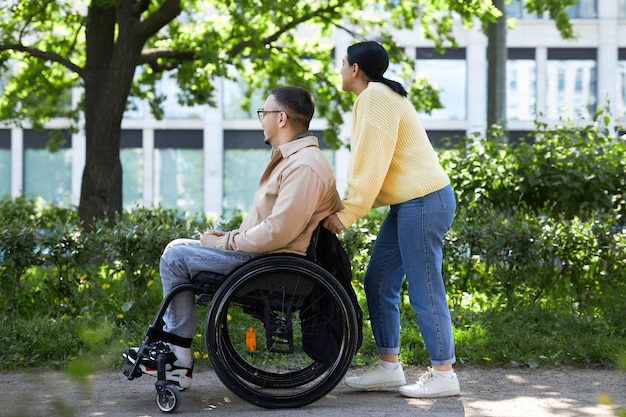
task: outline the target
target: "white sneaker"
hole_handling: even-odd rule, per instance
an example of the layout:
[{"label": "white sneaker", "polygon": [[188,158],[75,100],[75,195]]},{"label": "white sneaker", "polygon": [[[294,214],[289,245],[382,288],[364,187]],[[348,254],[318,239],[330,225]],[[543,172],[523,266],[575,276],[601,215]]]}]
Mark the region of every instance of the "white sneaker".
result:
[{"label": "white sneaker", "polygon": [[396,387],[406,384],[404,373],[400,363],[395,370],[388,370],[379,364],[378,363],[374,370],[368,373],[355,377],[347,377],[344,382],[348,387],[359,389],[372,389]]},{"label": "white sneaker", "polygon": [[429,367],[427,372],[414,384],[400,386],[399,391],[404,396],[416,398],[434,398],[460,395],[460,385],[455,373],[452,378],[447,378],[434,373],[430,367]]}]

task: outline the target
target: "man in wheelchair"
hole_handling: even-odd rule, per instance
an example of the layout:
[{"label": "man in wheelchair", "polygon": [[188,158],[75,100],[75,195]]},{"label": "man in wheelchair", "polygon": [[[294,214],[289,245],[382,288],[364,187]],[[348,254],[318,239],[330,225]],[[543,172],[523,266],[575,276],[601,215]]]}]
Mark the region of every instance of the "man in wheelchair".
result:
[{"label": "man in wheelchair", "polygon": [[[313,233],[320,221],[341,208],[340,198],[337,191],[333,172],[326,158],[319,149],[318,140],[308,129],[314,113],[314,102],[310,94],[300,87],[284,86],[271,90],[264,104],[257,112],[264,134],[264,142],[272,147],[271,159],[260,179],[253,205],[238,229],[227,232],[212,230],[205,232],[199,240],[180,238],[167,244],[160,261],[160,274],[165,295],[176,285],[189,284],[198,273],[209,271],[219,275],[226,275],[245,262],[266,253],[291,253],[305,255]],[[165,379],[184,390],[192,385],[193,364],[190,348],[196,329],[195,294],[188,290],[174,295],[163,317],[164,325],[156,343],[146,347],[140,356],[137,348],[127,349],[122,356],[134,365],[139,360],[138,368],[142,373],[157,376],[157,357],[165,358]]]}]

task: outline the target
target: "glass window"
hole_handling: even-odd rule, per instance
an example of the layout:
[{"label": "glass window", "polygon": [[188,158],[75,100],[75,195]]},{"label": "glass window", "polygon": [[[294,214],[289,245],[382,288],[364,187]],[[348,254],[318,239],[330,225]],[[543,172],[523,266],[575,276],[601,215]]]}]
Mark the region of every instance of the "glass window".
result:
[{"label": "glass window", "polygon": [[536,72],[535,49],[509,49],[508,53],[507,68],[507,118],[510,120],[534,120],[536,111]]},{"label": "glass window", "polygon": [[[566,11],[571,19],[592,19],[597,18],[597,0],[578,0],[577,3],[567,8]],[[537,19],[539,16],[535,13],[531,13],[526,10],[524,6],[525,2],[524,0],[512,0],[505,6],[506,12],[508,17],[522,19]]]},{"label": "glass window", "polygon": [[256,130],[230,130],[224,131],[223,173],[223,194],[222,206],[224,213],[238,210],[246,212],[250,209],[259,180],[271,156],[270,147],[264,143],[262,129]]},{"label": "glass window", "polygon": [[57,151],[53,153],[46,150],[46,144],[49,138],[49,132],[44,132],[24,130],[24,195],[31,198],[40,197],[48,202],[62,204],[71,202],[71,136],[66,132],[62,132],[66,143]]},{"label": "glass window", "polygon": [[616,117],[619,119],[622,119],[622,124],[626,125],[626,48],[619,48],[619,57],[617,71],[617,86],[616,109],[617,113]]},{"label": "glass window", "polygon": [[466,140],[467,132],[463,130],[440,130],[430,129],[426,131],[431,142],[435,148],[440,148],[445,149],[445,148],[462,142]]},{"label": "glass window", "polygon": [[596,0],[578,0],[577,3],[567,8],[566,11],[571,19],[592,19],[597,18],[597,11]]},{"label": "glass window", "polygon": [[165,96],[162,105],[165,119],[182,119],[187,118],[198,119],[204,117],[204,109],[202,105],[186,106],[179,103],[178,96],[180,89],[177,84],[176,80],[171,72],[165,74],[161,80],[156,85],[157,94]]},{"label": "glass window", "polygon": [[142,148],[121,148],[120,155],[123,173],[123,204],[125,208],[133,208],[143,203],[143,167],[144,163],[143,152]]},{"label": "glass window", "polygon": [[417,77],[423,77],[439,90],[440,100],[444,107],[433,111],[429,114],[421,114],[422,120],[464,120],[466,116],[467,67],[464,48],[447,50],[443,55],[430,48],[417,48],[417,54],[416,67]]},{"label": "glass window", "polygon": [[626,0],[619,0],[619,4],[618,6],[619,8],[618,13],[618,17],[622,19],[626,19]]},{"label": "glass window", "polygon": [[562,117],[576,118],[593,116],[597,102],[596,49],[548,49],[546,104],[546,116],[550,119],[558,119]]},{"label": "glass window", "polygon": [[204,170],[203,153],[203,131],[166,130],[168,131],[155,131],[154,170],[154,200],[155,205],[183,210],[192,213],[201,213],[204,209],[203,174]]},{"label": "glass window", "polygon": [[247,212],[252,205],[254,195],[258,186],[259,180],[270,158],[270,149],[225,149],[224,154],[224,170],[223,179],[224,189],[223,208],[224,212],[230,212],[236,210]]},{"label": "glass window", "polygon": [[524,19],[537,19],[537,14],[528,12],[525,8],[524,5],[525,2],[522,0],[513,0],[506,4],[505,3],[505,8],[507,17],[511,18]]},{"label": "glass window", "polygon": [[0,199],[11,194],[11,132],[7,129],[0,129]]},{"label": "glass window", "polygon": [[143,194],[144,180],[143,170],[144,162],[142,144],[142,132],[139,130],[123,130],[121,134],[121,143],[120,158],[122,166],[123,179],[122,186],[123,203],[124,207],[130,209],[143,204]]}]

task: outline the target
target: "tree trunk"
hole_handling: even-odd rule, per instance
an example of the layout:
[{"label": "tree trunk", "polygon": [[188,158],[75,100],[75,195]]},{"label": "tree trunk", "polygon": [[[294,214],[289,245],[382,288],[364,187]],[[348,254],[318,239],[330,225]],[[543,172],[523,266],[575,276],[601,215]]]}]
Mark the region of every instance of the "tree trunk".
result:
[{"label": "tree trunk", "polygon": [[488,45],[487,50],[488,70],[487,125],[489,127],[496,124],[506,127],[507,116],[506,111],[507,105],[506,96],[507,82],[506,78],[507,50],[507,38],[506,19],[505,0],[494,0],[494,4],[502,13],[495,23],[490,23],[488,27]]},{"label": "tree trunk", "polygon": [[85,119],[86,152],[85,167],[83,172],[79,208],[79,217],[85,226],[89,227],[95,219],[108,218],[111,225],[116,212],[121,212],[122,206],[122,174],[121,161],[119,156],[120,148],[121,117],[114,112],[113,94],[98,99],[92,98],[88,99],[89,83],[85,83],[86,96],[85,101],[85,107],[92,107],[98,109],[99,116]]},{"label": "tree trunk", "polygon": [[88,14],[89,23],[87,27],[87,59],[84,78],[85,88],[85,121],[86,155],[82,181],[79,208],[79,216],[85,227],[90,228],[94,220],[105,218],[112,224],[116,213],[122,213],[122,170],[120,156],[121,123],[133,79],[137,61],[142,46],[139,41],[131,36],[122,36],[122,28],[116,35],[116,10],[112,8],[105,8],[90,6]]}]

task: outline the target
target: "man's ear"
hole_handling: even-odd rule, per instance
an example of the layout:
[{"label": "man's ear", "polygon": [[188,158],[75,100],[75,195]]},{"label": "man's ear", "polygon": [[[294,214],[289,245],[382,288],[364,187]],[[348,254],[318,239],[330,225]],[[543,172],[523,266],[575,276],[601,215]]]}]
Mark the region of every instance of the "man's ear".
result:
[{"label": "man's ear", "polygon": [[284,112],[282,112],[278,114],[279,120],[279,126],[283,127],[284,126],[286,125],[288,117],[286,113]]}]

